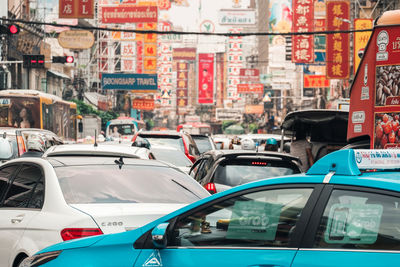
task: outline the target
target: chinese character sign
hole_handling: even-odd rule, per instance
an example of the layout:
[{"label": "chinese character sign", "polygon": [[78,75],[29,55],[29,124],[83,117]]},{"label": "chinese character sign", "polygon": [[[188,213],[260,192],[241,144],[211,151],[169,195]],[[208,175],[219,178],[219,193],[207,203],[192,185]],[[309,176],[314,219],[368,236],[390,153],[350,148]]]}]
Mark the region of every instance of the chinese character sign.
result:
[{"label": "chinese character sign", "polygon": [[59,18],[93,18],[94,16],[94,4],[93,0],[59,0]]},{"label": "chinese character sign", "polygon": [[[314,29],[314,5],[313,0],[293,0],[293,22],[292,26],[293,32],[312,32]],[[310,63],[314,62],[314,40],[313,35],[294,35],[292,38],[292,61],[295,63]]]},{"label": "chinese character sign", "polygon": [[[356,32],[355,31],[353,40],[354,54],[353,56],[354,60],[354,73],[357,73],[356,72],[361,60],[361,57],[367,44],[372,32]],[[373,19],[355,19],[354,22],[354,29],[356,30],[367,29],[371,29],[373,26]]]},{"label": "chinese character sign", "polygon": [[214,100],[213,98],[214,88],[214,54],[210,53],[206,54],[198,54],[199,65],[198,90],[198,104],[213,104]]},{"label": "chinese character sign", "polygon": [[[349,77],[350,67],[350,39],[349,33],[336,33],[327,35],[327,77],[331,79],[345,79]],[[327,1],[327,31],[345,31],[350,29],[350,3],[347,1]]]}]

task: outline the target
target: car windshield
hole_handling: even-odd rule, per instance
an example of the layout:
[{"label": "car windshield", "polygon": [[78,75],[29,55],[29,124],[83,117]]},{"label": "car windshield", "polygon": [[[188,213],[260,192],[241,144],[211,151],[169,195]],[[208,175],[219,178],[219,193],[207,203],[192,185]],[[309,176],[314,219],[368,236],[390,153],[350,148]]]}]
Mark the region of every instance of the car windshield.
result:
[{"label": "car windshield", "polygon": [[198,148],[200,153],[203,153],[209,151],[213,149],[212,145],[208,137],[194,136],[192,136]]},{"label": "car windshield", "polygon": [[224,162],[218,166],[214,174],[214,183],[222,184],[229,186],[235,186],[250,182],[267,178],[283,176],[294,174],[300,172],[299,168],[294,164],[290,162],[278,161],[263,161],[258,159],[256,160],[236,160],[233,162]]},{"label": "car windshield", "polygon": [[192,163],[186,156],[182,151],[175,149],[154,148],[153,149],[152,147],[151,151],[157,160],[161,160],[172,164],[178,167],[189,167],[193,164]]},{"label": "car windshield", "polygon": [[135,131],[135,129],[134,124],[111,124],[109,127],[109,135],[117,134],[117,133],[121,135],[133,135]]},{"label": "car windshield", "polygon": [[182,139],[178,136],[156,136],[152,135],[150,136],[144,135],[140,135],[140,137],[147,139],[150,143],[151,146],[155,145],[158,146],[168,146],[173,147],[182,151],[185,151]]},{"label": "car windshield", "polygon": [[112,165],[89,165],[57,167],[55,169],[65,200],[69,204],[113,203],[190,203],[208,196],[207,192],[189,176],[179,171],[169,167],[137,165],[130,165],[126,164],[121,166],[114,164]]}]

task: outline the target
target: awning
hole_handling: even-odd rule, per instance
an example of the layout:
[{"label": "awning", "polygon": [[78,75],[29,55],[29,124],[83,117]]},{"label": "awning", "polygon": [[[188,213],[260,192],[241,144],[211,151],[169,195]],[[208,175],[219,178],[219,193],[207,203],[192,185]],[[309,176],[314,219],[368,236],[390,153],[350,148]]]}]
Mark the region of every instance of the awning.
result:
[{"label": "awning", "polygon": [[61,78],[67,79],[71,79],[70,77],[63,73],[58,72],[53,70],[48,70],[48,74],[49,73],[53,75],[57,76]]}]

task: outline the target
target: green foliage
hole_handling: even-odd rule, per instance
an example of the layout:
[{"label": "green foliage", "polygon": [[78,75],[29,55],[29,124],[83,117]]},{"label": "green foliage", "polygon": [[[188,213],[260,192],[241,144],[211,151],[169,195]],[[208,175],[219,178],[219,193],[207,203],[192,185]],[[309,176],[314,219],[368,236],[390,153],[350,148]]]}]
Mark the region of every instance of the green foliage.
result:
[{"label": "green foliage", "polygon": [[250,123],[248,126],[249,132],[253,133],[257,133],[257,131],[259,127],[257,123]]},{"label": "green foliage", "polygon": [[223,132],[224,132],[226,128],[236,123],[235,121],[223,121],[222,124],[221,128]]},{"label": "green foliage", "polygon": [[100,117],[102,122],[102,129],[105,129],[105,126],[107,122],[118,117],[117,113],[113,111],[100,111],[94,108],[90,105],[85,103],[80,100],[74,99],[70,101],[77,103],[77,114],[80,115],[96,115]]}]

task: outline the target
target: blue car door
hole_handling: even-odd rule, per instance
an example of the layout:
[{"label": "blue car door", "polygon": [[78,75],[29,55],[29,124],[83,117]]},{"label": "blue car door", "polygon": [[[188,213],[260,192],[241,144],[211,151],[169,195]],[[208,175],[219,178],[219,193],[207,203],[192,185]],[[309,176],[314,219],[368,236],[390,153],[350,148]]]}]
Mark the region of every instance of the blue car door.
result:
[{"label": "blue car door", "polygon": [[167,232],[167,247],[163,249],[143,249],[140,256],[136,262],[135,266],[183,266],[187,267],[196,266],[274,266],[289,267],[297,253],[299,241],[321,188],[317,185],[286,185],[255,188],[225,196],[189,211],[173,219]]},{"label": "blue car door", "polygon": [[292,267],[333,267],[360,266],[367,267],[386,266],[399,266],[400,262],[400,197],[398,193],[363,188],[329,185],[325,189],[310,220],[310,226],[305,235],[306,239],[296,255]]}]

